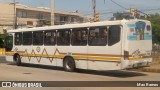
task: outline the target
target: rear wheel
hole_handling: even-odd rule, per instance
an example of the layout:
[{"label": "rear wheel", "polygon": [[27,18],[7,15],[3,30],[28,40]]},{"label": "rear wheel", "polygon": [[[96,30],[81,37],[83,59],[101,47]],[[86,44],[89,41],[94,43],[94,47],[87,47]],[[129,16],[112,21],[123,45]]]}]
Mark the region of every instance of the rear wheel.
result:
[{"label": "rear wheel", "polygon": [[20,66],[21,64],[21,59],[19,54],[15,54],[17,55],[14,55],[14,61],[17,66]]},{"label": "rear wheel", "polygon": [[75,69],[75,62],[73,58],[71,57],[66,57],[63,62],[63,66],[65,70],[69,72],[73,72]]}]

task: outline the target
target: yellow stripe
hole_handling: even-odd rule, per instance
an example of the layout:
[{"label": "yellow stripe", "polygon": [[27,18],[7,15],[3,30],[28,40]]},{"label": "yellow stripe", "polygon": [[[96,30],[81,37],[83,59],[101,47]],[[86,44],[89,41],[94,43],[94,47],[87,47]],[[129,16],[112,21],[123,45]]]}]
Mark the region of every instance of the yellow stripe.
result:
[{"label": "yellow stripe", "polygon": [[[108,61],[106,60],[111,61],[120,61],[121,59],[121,57],[113,57],[99,56],[94,56],[80,55],[73,55],[73,58],[78,59],[84,59],[88,60],[86,59],[91,60],[103,60],[106,61],[104,60]],[[65,54],[56,55],[50,54],[27,54],[25,53],[24,55],[23,50],[20,54],[23,56],[30,57],[41,57],[56,58],[63,58],[67,55]],[[131,58],[130,56],[129,60],[141,60],[145,58]],[[14,55],[15,52],[6,52],[6,55]]]},{"label": "yellow stripe", "polygon": [[4,54],[9,55],[14,55],[16,53],[12,52],[7,52]]},{"label": "yellow stripe", "polygon": [[120,61],[121,60],[120,56],[119,58],[115,57],[117,58],[111,57],[106,57],[92,56],[80,56],[76,55],[75,57],[73,54],[73,58],[78,59],[83,59],[96,60],[105,60],[116,61]]},{"label": "yellow stripe", "polygon": [[[84,59],[97,60],[106,60],[119,61],[121,60],[121,58],[117,58],[107,57],[103,57],[93,56],[89,56],[77,55],[73,55],[73,58],[76,59]],[[43,57],[56,58],[63,58],[67,55],[61,54],[63,55],[59,54],[61,55],[54,55],[40,54],[23,54],[23,56],[36,57]]]},{"label": "yellow stripe", "polygon": [[129,60],[141,60],[145,58],[143,58],[129,58]]}]

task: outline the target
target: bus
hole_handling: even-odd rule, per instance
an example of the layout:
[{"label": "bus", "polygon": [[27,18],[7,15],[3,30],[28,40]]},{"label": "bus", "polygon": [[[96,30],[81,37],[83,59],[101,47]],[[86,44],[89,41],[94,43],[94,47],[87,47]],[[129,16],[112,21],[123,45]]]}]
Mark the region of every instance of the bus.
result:
[{"label": "bus", "polygon": [[137,19],[133,19],[131,20],[127,20],[105,21],[89,23],[71,24],[51,26],[31,28],[26,28],[14,30],[8,30],[7,32],[9,36],[13,38],[13,45],[11,49],[5,52],[7,61],[15,62],[15,64],[19,66],[23,63],[34,64],[54,66],[63,67],[67,71],[73,71],[76,69],[102,70],[120,70],[148,66],[151,64],[152,60],[151,54],[152,50],[152,32],[151,25],[150,21]]}]

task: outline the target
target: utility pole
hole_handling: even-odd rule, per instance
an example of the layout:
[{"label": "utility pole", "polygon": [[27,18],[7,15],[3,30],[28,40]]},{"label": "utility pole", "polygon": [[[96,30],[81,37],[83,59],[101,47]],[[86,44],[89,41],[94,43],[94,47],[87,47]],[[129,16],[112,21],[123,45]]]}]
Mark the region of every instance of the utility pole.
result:
[{"label": "utility pole", "polygon": [[54,22],[55,18],[54,20],[55,16],[54,13],[55,15],[54,5],[55,7],[54,2],[54,0],[51,0],[51,26],[55,25],[54,24]]},{"label": "utility pole", "polygon": [[16,29],[17,29],[17,21],[16,8],[16,2],[17,1],[13,0],[13,7],[14,11],[13,22],[13,28]]},{"label": "utility pole", "polygon": [[93,12],[94,21],[96,21],[96,0],[92,0]]}]

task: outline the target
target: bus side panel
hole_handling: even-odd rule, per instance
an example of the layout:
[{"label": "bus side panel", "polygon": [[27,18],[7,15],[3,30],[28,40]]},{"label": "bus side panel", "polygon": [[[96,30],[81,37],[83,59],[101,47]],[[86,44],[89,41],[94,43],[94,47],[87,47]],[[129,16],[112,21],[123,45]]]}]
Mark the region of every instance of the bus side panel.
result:
[{"label": "bus side panel", "polygon": [[13,62],[13,56],[9,55],[6,55],[6,61],[11,62]]},{"label": "bus side panel", "polygon": [[63,66],[63,61],[64,57],[68,56],[73,58],[75,61],[76,68],[85,69],[87,69],[87,46],[56,46],[56,48],[58,51],[57,50],[56,54],[60,53],[62,55],[61,60],[59,59],[57,59],[57,65],[59,66]]},{"label": "bus side panel", "polygon": [[87,62],[89,61],[85,60],[81,60],[77,59],[76,61],[75,59],[76,68],[83,69],[87,69]]},{"label": "bus side panel", "polygon": [[[94,55],[93,60],[96,60],[94,61],[88,61],[88,69],[97,70],[117,70],[121,68],[121,65],[119,64],[121,60],[121,41],[119,41],[119,42],[111,46],[106,46],[102,47],[102,46],[100,47],[96,46],[92,46],[88,47],[88,53],[91,54],[95,54],[95,55],[97,54],[97,56],[95,56]],[[90,60],[90,56],[88,54],[88,59]],[[96,53],[98,52],[98,54]]]},{"label": "bus side panel", "polygon": [[88,61],[88,69],[95,70],[120,70],[121,68],[121,67],[120,63],[116,62],[112,62],[100,61]]}]

